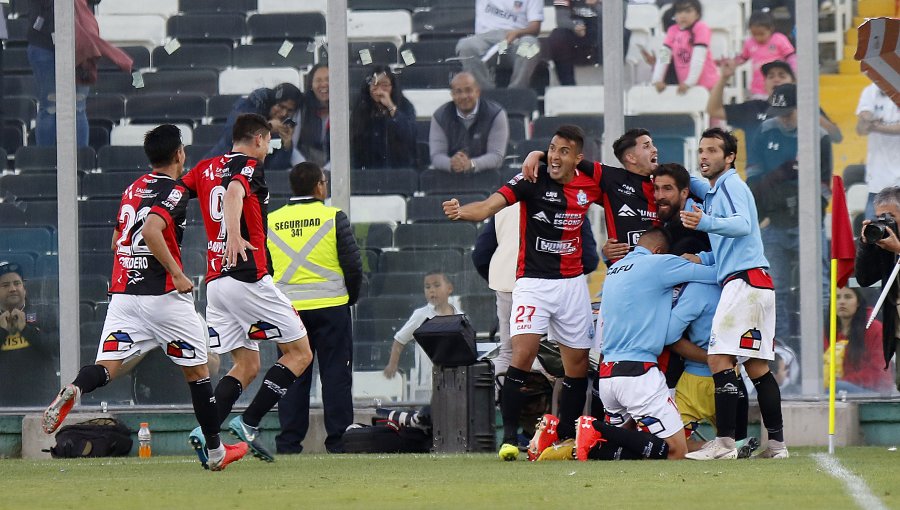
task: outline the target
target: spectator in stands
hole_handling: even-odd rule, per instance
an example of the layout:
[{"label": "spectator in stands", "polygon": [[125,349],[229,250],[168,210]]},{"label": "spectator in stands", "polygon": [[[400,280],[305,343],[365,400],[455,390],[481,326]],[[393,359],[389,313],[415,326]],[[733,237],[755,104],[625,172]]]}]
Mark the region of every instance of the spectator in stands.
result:
[{"label": "spectator in stands", "polygon": [[502,165],[509,136],[509,130],[507,114],[500,104],[490,100],[481,98],[481,89],[473,75],[468,72],[460,72],[451,81],[451,101],[438,108],[432,116],[429,137],[429,143],[432,166],[437,169],[457,173],[472,173],[498,168]]},{"label": "spectator in stands", "polygon": [[[707,107],[707,111],[711,117],[725,120],[731,126],[744,132],[747,151],[754,145],[753,141],[757,134],[760,126],[766,118],[766,112],[768,108],[768,100],[752,99],[741,103],[724,105],[724,88],[735,72],[735,63],[730,60],[725,60],[720,65],[721,75],[716,84],[710,92]],[[761,66],[761,70],[764,77],[764,87],[769,95],[779,85],[787,83],[796,83],[794,72],[789,64],[783,61],[772,61]],[[821,127],[827,131],[833,143],[840,143],[843,138],[839,127],[832,122],[821,108],[819,122]]]},{"label": "spectator in stands", "polygon": [[[757,202],[762,239],[776,296],[776,322],[775,337],[785,343],[794,332],[788,307],[790,297],[792,268],[799,258],[798,195],[798,181],[797,96],[796,85],[789,83],[776,87],[769,100],[769,107],[766,113],[768,119],[763,122],[751,148],[748,152],[747,181]],[[832,170],[832,151],[830,138],[824,130],[820,130],[820,176],[823,192],[822,206],[826,208],[828,200],[824,196],[828,192]],[[825,295],[827,296],[828,264],[823,258]]]},{"label": "spectator in stands", "polygon": [[297,87],[289,83],[282,83],[271,89],[267,88],[256,89],[247,96],[236,101],[229,115],[223,128],[223,132],[217,144],[206,153],[204,159],[228,153],[232,147],[232,132],[235,121],[239,115],[249,113],[259,114],[266,118],[271,126],[273,139],[280,138],[281,145],[265,158],[266,168],[283,169],[289,168],[292,150],[294,123],[291,119],[298,108],[303,95]]},{"label": "spectator in stands", "polygon": [[[54,27],[54,0],[30,0],[27,56],[34,74],[38,104],[35,137],[38,146],[52,146],[56,144],[56,89]],[[75,0],[76,76],[76,142],[79,147],[89,146],[89,127],[86,110],[86,99],[89,93],[89,86],[97,81],[97,62],[101,56],[108,58],[125,72],[131,72],[133,61],[126,53],[100,38],[99,28],[87,1]],[[100,0],[90,0],[89,4],[97,4]]]},{"label": "spectator in stands", "polygon": [[461,39],[456,48],[457,54],[461,57],[464,69],[471,72],[484,90],[494,88],[495,83],[489,72],[487,62],[496,61],[500,54],[510,54],[514,60],[512,75],[509,82],[509,88],[528,88],[531,77],[538,63],[539,44],[537,39],[543,19],[543,2],[539,0],[476,0],[475,34]]},{"label": "spectator in stands", "polygon": [[330,169],[330,133],[329,110],[329,69],[327,64],[319,63],[312,67],[306,77],[305,90],[300,107],[294,117],[297,126],[294,130],[293,137],[294,150],[291,159],[291,164],[295,165],[305,161],[312,162],[326,170]]},{"label": "spectator in stands", "polygon": [[[885,369],[883,364],[882,323],[876,319],[869,328],[864,327],[872,310],[868,305],[864,296],[859,288],[838,288],[836,297],[837,315],[837,335],[835,349],[837,390],[850,393],[873,392],[890,392],[892,388],[892,372]],[[824,381],[827,389],[830,359],[830,351],[828,338],[826,334],[824,360]]]},{"label": "spectator in stands", "polygon": [[874,83],[867,86],[861,94],[856,112],[858,120],[856,131],[860,136],[869,136],[866,158],[865,180],[869,190],[865,211],[865,218],[874,219],[874,197],[882,189],[900,184],[900,173],[896,164],[900,159],[900,108]]},{"label": "spectator in stands", "polygon": [[764,64],[774,61],[787,61],[792,68],[796,68],[796,55],[795,50],[789,39],[785,35],[775,31],[774,18],[767,12],[758,11],[752,14],[748,22],[750,36],[745,40],[741,54],[735,60],[736,65],[740,65],[748,61],[752,62],[752,78],[750,88],[751,98],[756,99],[767,99],[772,92],[766,89],[765,77],[761,68]]},{"label": "spectator in stands", "polygon": [[350,139],[351,160],[352,168],[410,168],[415,166],[416,144],[416,113],[412,104],[403,94],[398,78],[387,65],[375,65],[370,68],[370,72],[362,84],[358,99],[352,111],[350,122],[351,128]]},{"label": "spectator in stands", "polygon": [[668,29],[662,48],[655,62],[652,78],[654,85],[659,92],[663,91],[667,84],[678,84],[678,94],[684,94],[690,87],[698,85],[710,90],[717,82],[718,73],[709,50],[711,39],[711,31],[708,25],[702,21],[702,7],[699,0],[677,0],[674,4],[676,23]]},{"label": "spectator in stands", "polygon": [[[603,46],[601,0],[554,0],[555,13],[557,26],[548,37],[549,59],[553,61],[560,85],[575,85],[575,65],[603,65]],[[627,51],[629,44],[631,31],[626,28],[624,32],[624,47]],[[623,0],[627,7],[628,0]]]},{"label": "spectator in stands", "polygon": [[0,386],[0,406],[36,405],[43,400],[52,398],[56,390],[58,362],[58,349],[55,338],[43,331],[41,322],[45,322],[48,317],[38,317],[38,313],[27,300],[27,294],[21,268],[18,264],[7,262],[0,262],[0,372],[3,376]]},{"label": "spectator in stands", "polygon": [[[383,370],[384,376],[388,379],[392,379],[398,371],[400,357],[405,347],[413,338],[413,333],[428,319],[438,316],[460,314],[464,313],[459,306],[452,303],[453,284],[445,273],[439,270],[434,270],[427,273],[424,277],[424,292],[427,304],[413,311],[409,319],[395,334],[388,363]],[[413,383],[413,387],[427,389],[426,393],[430,396],[432,364],[429,358],[422,349],[416,345],[415,365],[417,369],[418,379]],[[425,395],[411,395],[415,400]]]}]

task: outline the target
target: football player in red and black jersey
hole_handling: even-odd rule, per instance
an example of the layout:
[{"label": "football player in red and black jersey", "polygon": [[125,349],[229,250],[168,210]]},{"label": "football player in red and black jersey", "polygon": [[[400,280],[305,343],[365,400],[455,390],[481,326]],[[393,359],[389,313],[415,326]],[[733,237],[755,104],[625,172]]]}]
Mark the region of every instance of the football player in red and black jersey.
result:
[{"label": "football player in red and black jersey", "polygon": [[485,200],[460,206],[458,200],[452,199],[443,203],[444,212],[451,220],[482,221],[515,202],[520,202],[520,243],[517,267],[517,278],[513,292],[510,330],[513,352],[501,395],[501,407],[504,424],[504,444],[501,453],[517,443],[518,422],[523,402],[522,388],[537,354],[541,336],[547,334],[559,344],[565,373],[559,406],[559,418],[540,427],[551,437],[537,438],[529,453],[530,458],[536,459],[542,449],[555,440],[575,437],[575,422],[584,406],[587,386],[588,353],[593,339],[592,312],[586,278],[583,273],[581,227],[590,204],[601,201],[600,174],[592,165],[584,171],[575,168],[582,159],[583,132],[576,126],[559,126],[550,143],[546,170],[539,173],[535,184],[518,175]]},{"label": "football player in red and black jersey", "polygon": [[256,376],[260,369],[259,342],[263,340],[275,341],[283,355],[266,373],[264,382],[243,415],[230,420],[229,427],[233,434],[248,443],[253,454],[262,460],[273,461],[274,457],[258,440],[258,425],[261,420],[312,361],[312,354],[304,325],[288,299],[276,288],[268,271],[268,260],[266,251],[268,192],[263,166],[271,138],[271,128],[265,118],[256,114],[242,114],[236,119],[233,129],[233,149],[230,153],[200,161],[182,180],[186,188],[199,199],[208,240],[207,261],[207,319],[210,329],[210,349],[219,354],[231,353],[234,363],[232,369],[220,381],[215,391],[220,423],[226,419],[240,395]]},{"label": "football player in red and black jersey", "polygon": [[54,432],[66,417],[78,396],[105,385],[119,374],[126,358],[159,347],[182,369],[189,386],[195,413],[208,449],[208,468],[221,471],[230,463],[243,457],[248,451],[247,444],[225,445],[219,439],[220,424],[207,364],[207,337],[205,324],[195,310],[191,294],[194,285],[182,270],[180,247],[186,216],[187,190],[176,181],[182,174],[185,157],[180,131],[175,125],[165,124],[145,134],[144,148],[153,170],[133,182],[123,193],[112,242],[115,260],[110,288],[111,298],[95,363],[82,367],[74,381],[63,389],[43,414],[43,429],[48,434]]}]

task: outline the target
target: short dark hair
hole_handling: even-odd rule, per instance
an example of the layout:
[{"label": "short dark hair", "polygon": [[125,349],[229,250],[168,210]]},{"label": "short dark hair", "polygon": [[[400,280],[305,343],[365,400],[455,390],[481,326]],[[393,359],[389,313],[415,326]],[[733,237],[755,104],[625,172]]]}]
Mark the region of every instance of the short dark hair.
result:
[{"label": "short dark hair", "polygon": [[672,239],[670,233],[662,227],[652,227],[651,228],[642,233],[638,242],[638,245],[645,246],[645,243],[658,242],[663,244],[662,252],[667,253],[672,243]]},{"label": "short dark hair", "polygon": [[685,167],[676,163],[666,163],[658,166],[654,172],[654,177],[669,176],[673,178],[678,189],[682,190],[690,187],[690,175]]},{"label": "short dark hair", "polygon": [[[737,139],[731,131],[727,131],[718,127],[714,127],[706,130],[702,133],[701,138],[713,138],[721,140],[723,143],[723,151],[725,155],[733,154],[736,159],[738,148],[738,144]],[[731,165],[731,168],[735,168],[734,160]]]},{"label": "short dark hair", "polygon": [[769,12],[757,10],[750,15],[748,22],[748,27],[758,26],[766,28],[773,32],[775,28],[775,24],[773,16]]},{"label": "short dark hair", "polygon": [[180,129],[172,124],[163,124],[145,133],[143,146],[144,151],[152,167],[156,168],[166,166],[173,163],[175,161],[178,150],[183,146]]},{"label": "short dark hair", "polygon": [[613,149],[615,157],[622,163],[625,152],[626,152],[637,145],[636,139],[642,136],[650,136],[650,132],[643,128],[635,128],[627,131],[613,143]]},{"label": "short dark hair", "polygon": [[438,275],[443,277],[443,278],[448,284],[453,285],[453,284],[447,273],[445,271],[438,269],[431,269],[423,276],[423,280],[430,276],[434,276]]},{"label": "short dark hair", "polygon": [[271,127],[266,118],[261,115],[253,113],[246,113],[238,116],[235,121],[232,131],[232,139],[233,143],[245,142],[250,140],[257,135],[261,134],[265,135],[271,132]]},{"label": "short dark hair", "polygon": [[314,190],[324,176],[324,172],[320,166],[311,162],[303,162],[294,166],[290,171],[289,178],[292,194],[295,196],[309,196],[313,195]]},{"label": "short dark hair", "polygon": [[697,12],[700,17],[702,17],[702,5],[699,0],[676,0],[673,7],[675,12],[677,12],[689,9],[693,9]]},{"label": "short dark hair", "polygon": [[559,126],[553,135],[575,142],[579,154],[583,150],[584,144],[584,133],[582,129],[575,125],[568,124]]}]

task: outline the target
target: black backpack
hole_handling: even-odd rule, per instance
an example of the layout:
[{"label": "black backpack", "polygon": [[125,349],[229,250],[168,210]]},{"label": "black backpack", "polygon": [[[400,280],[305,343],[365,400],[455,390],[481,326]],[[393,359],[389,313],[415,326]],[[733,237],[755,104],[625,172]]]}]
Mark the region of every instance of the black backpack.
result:
[{"label": "black backpack", "polygon": [[353,425],[345,431],[343,437],[344,453],[428,453],[431,449],[433,440],[430,430],[426,431],[418,428],[403,426],[392,420],[372,418],[373,426],[358,424]]},{"label": "black backpack", "polygon": [[49,450],[53,458],[107,457],[128,456],[133,446],[133,441],[131,437],[132,431],[120,421],[112,418],[97,418],[80,423],[61,427],[56,436],[56,445]]}]

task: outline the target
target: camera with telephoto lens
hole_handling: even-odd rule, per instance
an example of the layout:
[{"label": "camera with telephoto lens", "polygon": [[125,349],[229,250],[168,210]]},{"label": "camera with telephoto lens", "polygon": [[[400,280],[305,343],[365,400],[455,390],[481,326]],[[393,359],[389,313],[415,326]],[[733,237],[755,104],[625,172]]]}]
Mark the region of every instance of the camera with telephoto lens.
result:
[{"label": "camera with telephoto lens", "polygon": [[888,214],[883,214],[878,216],[869,223],[864,226],[861,235],[863,242],[867,244],[874,244],[883,239],[887,238],[889,234],[887,229],[890,228],[896,235],[897,231],[897,224],[894,218]]}]

